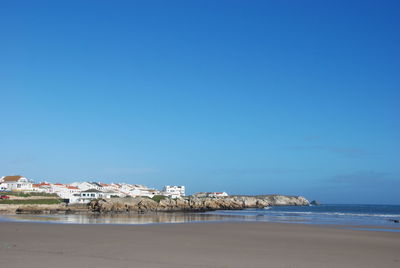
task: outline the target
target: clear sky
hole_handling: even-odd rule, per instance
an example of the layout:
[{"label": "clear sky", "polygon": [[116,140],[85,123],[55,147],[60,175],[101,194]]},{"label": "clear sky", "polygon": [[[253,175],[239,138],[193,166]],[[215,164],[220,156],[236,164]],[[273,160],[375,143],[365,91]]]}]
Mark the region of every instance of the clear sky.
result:
[{"label": "clear sky", "polygon": [[189,193],[201,191],[226,191],[231,194],[294,194],[331,203],[400,203],[400,1],[271,1],[221,1],[217,0],[181,1],[37,1],[2,0],[0,4],[0,175],[20,174],[37,181],[44,180],[67,182],[83,180],[138,183],[158,187],[168,184],[185,184]]}]

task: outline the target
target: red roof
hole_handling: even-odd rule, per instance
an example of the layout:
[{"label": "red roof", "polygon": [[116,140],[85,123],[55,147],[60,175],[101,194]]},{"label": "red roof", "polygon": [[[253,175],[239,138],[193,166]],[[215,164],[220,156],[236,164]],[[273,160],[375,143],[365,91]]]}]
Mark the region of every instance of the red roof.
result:
[{"label": "red roof", "polygon": [[4,182],[18,181],[19,179],[23,178],[23,177],[19,175],[15,175],[13,176],[5,176],[3,179]]},{"label": "red roof", "polygon": [[69,186],[66,188],[70,189],[74,189],[79,190],[79,188],[74,186]]},{"label": "red roof", "polygon": [[38,184],[33,184],[33,188],[34,187],[49,186],[49,185],[50,184],[42,182]]}]

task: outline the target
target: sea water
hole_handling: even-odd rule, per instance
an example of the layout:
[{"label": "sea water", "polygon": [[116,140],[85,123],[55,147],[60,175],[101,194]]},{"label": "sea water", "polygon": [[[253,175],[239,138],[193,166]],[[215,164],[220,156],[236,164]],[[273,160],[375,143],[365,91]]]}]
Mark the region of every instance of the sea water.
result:
[{"label": "sea water", "polygon": [[209,212],[207,214],[233,216],[240,216],[247,220],[262,221],[271,222],[290,223],[319,224],[348,225],[364,225],[400,227],[400,223],[395,223],[394,220],[400,220],[400,205],[364,205],[348,204],[344,205],[338,204],[327,204],[329,205],[311,206],[286,206],[268,207],[261,209],[231,210],[224,210]]}]

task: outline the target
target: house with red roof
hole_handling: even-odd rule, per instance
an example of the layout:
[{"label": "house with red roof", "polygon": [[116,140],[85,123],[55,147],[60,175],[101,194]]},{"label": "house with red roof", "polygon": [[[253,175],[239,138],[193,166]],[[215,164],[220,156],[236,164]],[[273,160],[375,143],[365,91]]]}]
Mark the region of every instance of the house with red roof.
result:
[{"label": "house with red roof", "polygon": [[12,176],[4,176],[0,178],[0,182],[2,190],[11,191],[32,191],[33,189],[32,185],[33,185],[32,181],[22,176],[18,175],[14,175]]}]

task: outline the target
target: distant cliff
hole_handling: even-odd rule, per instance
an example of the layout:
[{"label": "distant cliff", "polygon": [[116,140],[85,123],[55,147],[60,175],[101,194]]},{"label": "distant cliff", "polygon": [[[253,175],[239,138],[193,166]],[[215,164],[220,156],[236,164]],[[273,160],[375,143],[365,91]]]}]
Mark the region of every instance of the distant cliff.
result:
[{"label": "distant cliff", "polygon": [[137,198],[122,198],[100,199],[91,201],[88,206],[89,211],[105,213],[110,212],[157,212],[180,211],[195,211],[228,210],[251,208],[262,208],[268,206],[281,206],[285,205],[294,206],[302,206],[309,205],[309,201],[303,197],[299,196],[269,195],[265,195],[263,196],[235,196],[215,198],[206,198],[190,197],[174,199],[168,198],[163,199],[158,202],[148,198],[139,197]]}]

